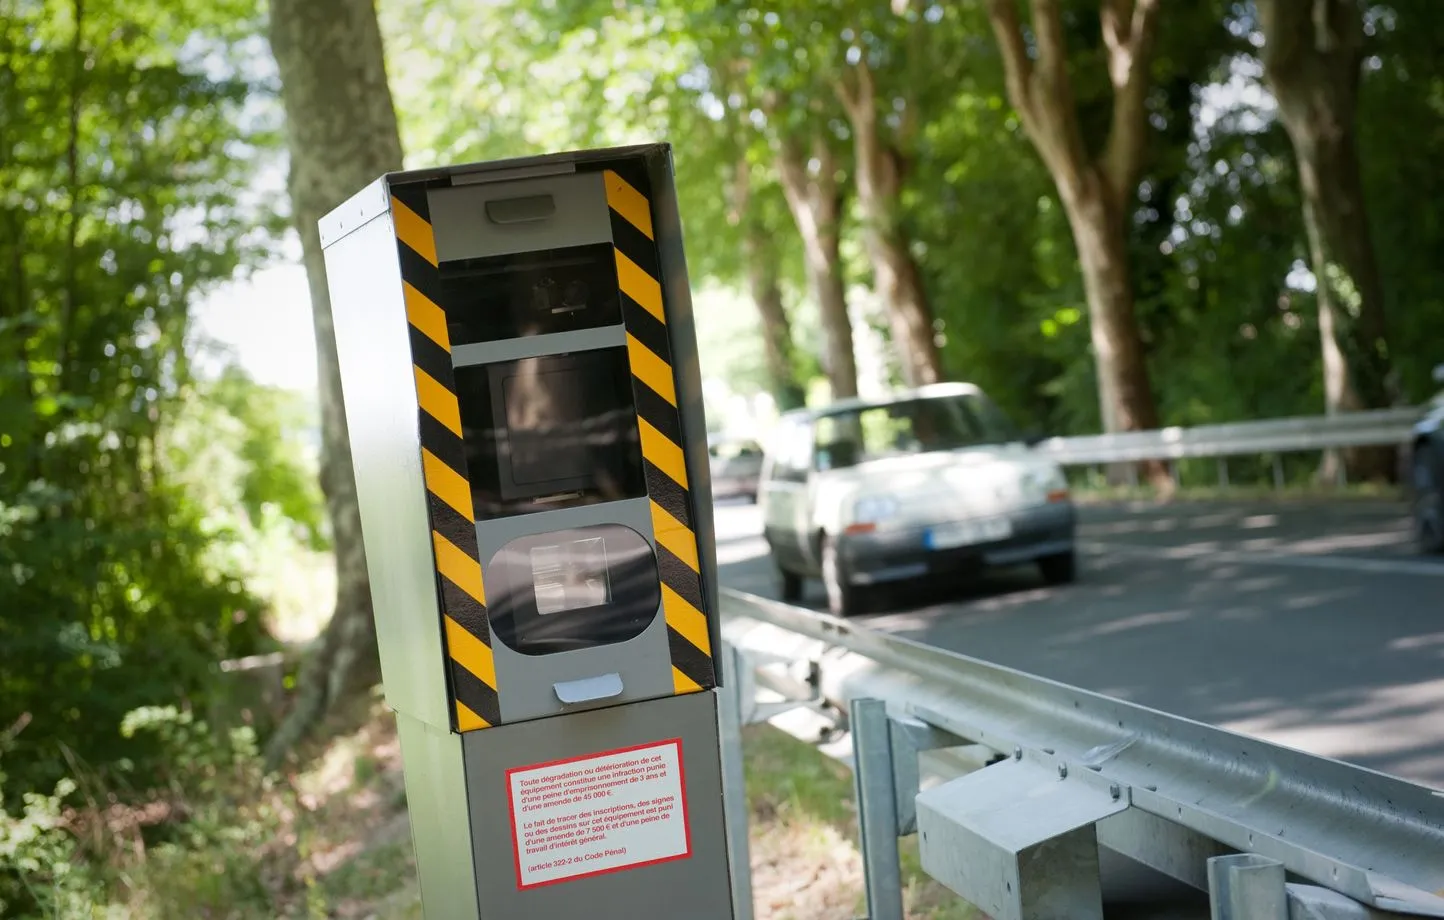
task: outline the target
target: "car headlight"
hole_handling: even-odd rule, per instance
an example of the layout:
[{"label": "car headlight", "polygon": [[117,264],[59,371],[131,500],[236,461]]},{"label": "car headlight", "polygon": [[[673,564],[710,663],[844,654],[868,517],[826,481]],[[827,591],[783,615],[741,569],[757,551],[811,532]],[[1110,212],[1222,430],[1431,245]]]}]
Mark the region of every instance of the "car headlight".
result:
[{"label": "car headlight", "polygon": [[1034,469],[1025,474],[1023,481],[1023,489],[1025,497],[1032,502],[1041,503],[1065,501],[1070,497],[1067,482],[1061,468],[1053,466],[1043,469]]},{"label": "car headlight", "polygon": [[861,498],[856,501],[853,508],[852,520],[853,524],[875,525],[896,515],[899,510],[899,504],[895,498],[885,495],[876,495]]}]

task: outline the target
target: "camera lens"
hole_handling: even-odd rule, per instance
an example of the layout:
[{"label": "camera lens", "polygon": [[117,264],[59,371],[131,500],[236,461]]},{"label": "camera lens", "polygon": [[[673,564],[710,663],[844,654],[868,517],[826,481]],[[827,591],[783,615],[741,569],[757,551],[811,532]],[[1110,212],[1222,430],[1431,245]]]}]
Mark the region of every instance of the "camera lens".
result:
[{"label": "camera lens", "polygon": [[562,307],[572,310],[585,308],[589,292],[587,285],[583,281],[577,280],[567,285],[562,300]]},{"label": "camera lens", "polygon": [[556,283],[550,278],[546,278],[532,286],[532,307],[541,312],[551,312],[556,301]]}]

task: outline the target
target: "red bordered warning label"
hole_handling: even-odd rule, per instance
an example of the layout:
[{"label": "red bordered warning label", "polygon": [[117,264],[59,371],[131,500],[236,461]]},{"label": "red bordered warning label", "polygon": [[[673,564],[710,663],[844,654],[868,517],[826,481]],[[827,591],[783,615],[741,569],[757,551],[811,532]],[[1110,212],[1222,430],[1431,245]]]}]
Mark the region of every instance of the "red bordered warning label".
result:
[{"label": "red bordered warning label", "polygon": [[522,889],[683,858],[691,854],[680,738],[671,740],[508,770],[506,775],[518,885]]}]

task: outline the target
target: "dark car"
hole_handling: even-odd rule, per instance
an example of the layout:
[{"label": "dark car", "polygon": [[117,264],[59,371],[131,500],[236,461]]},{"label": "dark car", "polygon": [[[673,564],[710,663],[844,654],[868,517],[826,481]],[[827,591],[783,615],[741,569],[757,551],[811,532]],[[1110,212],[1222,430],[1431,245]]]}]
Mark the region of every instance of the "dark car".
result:
[{"label": "dark car", "polygon": [[[1410,482],[1412,487],[1415,531],[1420,549],[1427,553],[1444,553],[1444,390],[1433,399],[1426,415],[1415,426],[1411,452],[1411,473]],[[1444,386],[1444,363],[1434,369],[1434,380]]]}]

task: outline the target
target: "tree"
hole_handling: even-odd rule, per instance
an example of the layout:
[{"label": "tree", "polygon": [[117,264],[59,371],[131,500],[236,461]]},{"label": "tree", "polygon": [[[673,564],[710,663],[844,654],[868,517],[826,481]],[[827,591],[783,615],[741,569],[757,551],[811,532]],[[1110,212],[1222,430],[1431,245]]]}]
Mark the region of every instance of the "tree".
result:
[{"label": "tree", "polygon": [[[1319,330],[1322,353],[1326,412],[1333,413],[1388,406],[1394,399],[1385,321],[1384,288],[1373,244],[1355,135],[1356,114],[1365,49],[1363,11],[1358,0],[1257,0],[1259,23],[1264,36],[1262,55],[1265,77],[1278,105],[1278,113],[1294,147],[1303,199],[1304,222],[1315,279]],[[1391,472],[1391,451],[1359,451],[1349,458],[1356,474],[1386,476]],[[1334,474],[1332,453],[1322,475]]]},{"label": "tree", "polygon": [[822,360],[834,400],[857,396],[857,368],[840,251],[845,194],[838,178],[840,167],[825,127],[813,125],[805,139],[783,128],[774,142],[777,172],[795,227],[801,238],[810,288],[817,303],[824,337]]},{"label": "tree", "polygon": [[[1089,151],[1080,126],[1058,0],[1030,0],[1033,49],[1019,19],[1017,0],[989,0],[987,8],[1003,61],[1009,97],[1027,134],[1053,177],[1077,247],[1087,297],[1102,419],[1107,432],[1157,428],[1158,417],[1142,339],[1138,326],[1125,239],[1127,217],[1143,161],[1147,133],[1146,106],[1154,46],[1158,30],[1159,0],[1100,0],[1100,16],[1112,101],[1108,130],[1100,152]],[[1170,487],[1165,465],[1154,461],[1143,464],[1150,480],[1161,489]]]},{"label": "tree", "polygon": [[[922,120],[916,85],[905,79],[906,71],[898,61],[928,61],[935,50],[919,46],[929,27],[910,2],[898,2],[885,11],[875,11],[869,2],[847,12],[845,59],[834,80],[833,89],[846,114],[853,138],[855,182],[863,221],[863,235],[877,291],[887,305],[894,348],[898,352],[904,382],[911,387],[942,381],[943,375],[933,313],[913,251],[902,200],[910,147]],[[880,88],[876,71],[880,67],[894,80]]]},{"label": "tree", "polygon": [[[262,617],[228,556],[235,545],[215,510],[197,501],[182,482],[188,465],[174,448],[184,435],[177,417],[203,396],[190,364],[191,301],[265,255],[266,200],[257,214],[235,197],[266,157],[271,127],[260,106],[247,114],[247,95],[262,89],[243,78],[242,35],[256,21],[245,0],[186,6],[150,2],[13,0],[0,16],[0,573],[0,757],[8,806],[25,790],[47,790],[79,760],[103,775],[124,758],[133,763],[136,784],[151,780],[155,751],[119,737],[119,721],[132,707],[172,701],[203,711],[219,696],[213,673],[217,660],[263,650]],[[5,893],[9,865],[0,867],[0,899]]]},{"label": "tree", "polygon": [[386,73],[380,32],[372,0],[272,0],[270,18],[270,44],[280,72],[291,164],[288,186],[307,271],[316,335],[323,442],[321,479],[334,542],[337,576],[337,604],[319,645],[301,670],[296,705],[268,747],[268,758],[274,765],[336,700],[379,676],[371,601],[344,410],[333,323],[317,222],[323,215],[384,172],[401,168],[402,150]]},{"label": "tree", "polygon": [[798,382],[791,323],[785,307],[782,282],[783,266],[782,250],[775,244],[776,230],[764,203],[754,197],[752,172],[754,167],[744,152],[739,155],[731,184],[732,210],[729,221],[740,226],[742,261],[750,294],[759,314],[766,363],[772,395],[779,409],[784,411],[805,406],[805,394]]}]

